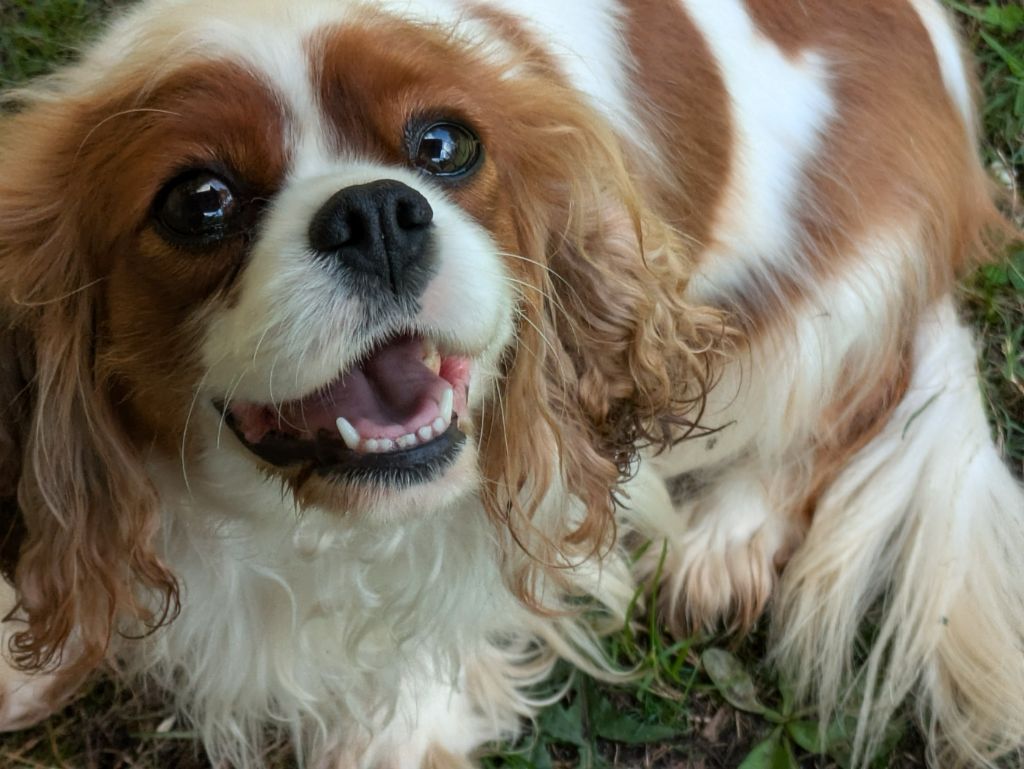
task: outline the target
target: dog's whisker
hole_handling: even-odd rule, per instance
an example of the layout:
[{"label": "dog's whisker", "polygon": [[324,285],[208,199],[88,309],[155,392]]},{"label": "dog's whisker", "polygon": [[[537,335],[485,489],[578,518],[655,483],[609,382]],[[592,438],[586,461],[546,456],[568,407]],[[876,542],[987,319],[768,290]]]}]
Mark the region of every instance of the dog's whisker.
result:
[{"label": "dog's whisker", "polygon": [[186,457],[186,450],[191,420],[199,398],[210,373],[216,365],[222,361],[222,359],[206,370],[198,382],[193,389],[193,395],[185,418],[180,445],[180,462],[183,478],[187,493],[192,496],[192,489],[188,472],[188,463]]},{"label": "dog's whisker", "polygon": [[236,375],[226,394],[223,407],[219,416],[215,442],[215,446],[219,451],[222,447],[221,442],[223,428],[226,422],[226,418],[231,408],[234,397],[237,390],[241,385],[246,375],[245,370]]}]

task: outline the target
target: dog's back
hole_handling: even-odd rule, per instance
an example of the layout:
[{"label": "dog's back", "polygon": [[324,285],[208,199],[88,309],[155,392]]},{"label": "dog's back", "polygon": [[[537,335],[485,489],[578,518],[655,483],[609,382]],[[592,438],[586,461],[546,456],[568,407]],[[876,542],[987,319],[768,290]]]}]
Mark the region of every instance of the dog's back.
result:
[{"label": "dog's back", "polygon": [[[860,674],[860,760],[867,760],[897,702],[915,697],[940,766],[981,761],[1016,748],[1024,737],[1024,497],[992,445],[975,372],[975,350],[952,305],[955,280],[1012,232],[996,209],[976,145],[973,80],[942,7],[927,0],[852,3],[689,0],[677,8],[639,0],[626,3],[625,26],[636,66],[634,99],[645,141],[655,144],[656,167],[645,177],[663,215],[688,236],[697,261],[689,295],[726,310],[745,333],[734,360],[720,368],[703,423],[720,431],[651,459],[665,479],[689,473],[691,494],[658,513],[640,510],[638,526],[669,537],[663,610],[674,628],[749,627],[771,605],[776,657],[805,694],[814,692],[825,722],[842,705],[851,684]],[[864,618],[877,622],[876,638],[864,656],[856,652]],[[654,547],[646,571],[658,568]]]}]

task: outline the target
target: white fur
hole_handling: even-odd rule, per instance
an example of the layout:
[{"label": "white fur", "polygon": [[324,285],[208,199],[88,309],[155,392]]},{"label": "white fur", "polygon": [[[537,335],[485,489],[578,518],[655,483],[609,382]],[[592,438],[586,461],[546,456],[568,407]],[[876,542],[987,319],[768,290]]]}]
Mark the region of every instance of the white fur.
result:
[{"label": "white fur", "polygon": [[[122,650],[129,667],[164,684],[195,723],[211,756],[241,767],[256,766],[260,731],[272,722],[289,731],[300,753],[339,768],[390,766],[418,769],[428,748],[441,747],[460,757],[491,740],[516,735],[520,719],[538,707],[523,690],[547,676],[557,653],[585,666],[598,652],[587,632],[568,618],[553,622],[539,617],[515,602],[502,580],[504,564],[495,532],[475,498],[419,512],[419,519],[404,519],[399,526],[308,509],[302,515],[236,453],[220,451],[208,477],[193,476],[185,489],[178,468],[159,461],[152,469],[169,515],[162,549],[183,581],[182,612],[176,621],[143,644],[129,641]],[[600,598],[619,617],[633,595],[623,564],[613,560],[600,569],[592,562],[567,572],[582,590]],[[538,517],[564,515],[557,491]]]},{"label": "white fur", "polygon": [[814,437],[823,409],[828,408],[842,377],[853,378],[868,370],[893,341],[878,334],[877,329],[897,322],[908,308],[906,294],[922,264],[915,240],[902,232],[889,230],[862,239],[847,269],[833,280],[809,287],[809,296],[774,331],[770,330],[723,369],[719,382],[709,396],[705,424],[720,429],[710,437],[680,443],[670,451],[650,459],[665,478],[716,466],[745,455],[766,462],[768,475],[777,475],[777,467]]},{"label": "white fur", "polygon": [[[809,454],[824,415],[844,379],[868,375],[875,360],[887,353],[888,341],[875,330],[896,322],[904,308],[905,277],[917,257],[913,245],[898,233],[890,231],[865,239],[845,275],[815,287],[813,296],[774,333],[768,333],[724,369],[721,380],[710,395],[705,423],[721,429],[710,437],[688,441],[647,460],[665,480],[687,473],[696,489],[673,512],[647,515],[635,525],[649,535],[667,538],[665,604],[672,617],[681,612],[693,624],[710,625],[764,607],[776,581],[777,559],[791,553],[803,536],[791,520],[812,466]],[[660,556],[652,548],[640,568],[645,574],[654,573]]]},{"label": "white fur", "polygon": [[637,126],[631,91],[630,64],[619,29],[619,21],[622,11],[617,0],[589,0],[585,2],[554,3],[543,0],[488,0],[490,4],[523,19],[529,30],[546,43],[572,84],[579,92],[588,96],[592,104],[629,138],[643,136],[643,128]]},{"label": "white fur", "polygon": [[714,298],[728,295],[750,272],[762,269],[765,263],[777,265],[785,271],[801,271],[794,216],[804,202],[800,196],[804,176],[815,156],[835,108],[829,88],[827,59],[810,50],[791,58],[756,28],[741,0],[683,0],[683,5],[712,50],[729,94],[736,157],[732,163],[724,205],[719,211],[710,242],[706,244],[690,290],[697,298]]},{"label": "white fur", "polygon": [[[191,478],[191,491],[183,490],[176,467],[160,473],[162,500],[172,510],[164,549],[183,580],[183,612],[176,622],[155,637],[136,664],[165,683],[197,722],[212,753],[242,767],[257,762],[250,753],[268,719],[286,725],[308,755],[325,756],[328,748],[343,746],[358,766],[374,766],[378,757],[402,749],[409,760],[400,766],[418,767],[406,738],[413,733],[421,734],[423,751],[431,741],[462,753],[483,741],[516,732],[516,720],[504,713],[460,734],[461,743],[451,740],[439,701],[447,691],[452,710],[466,709],[462,678],[475,656],[502,656],[488,636],[523,639],[510,645],[513,651],[529,639],[529,618],[503,587],[492,527],[475,501],[428,513],[399,527],[351,521],[311,509],[300,516],[273,486],[249,470],[227,477],[251,479],[225,491],[220,473],[209,480]],[[217,601],[201,600],[216,585]]]}]

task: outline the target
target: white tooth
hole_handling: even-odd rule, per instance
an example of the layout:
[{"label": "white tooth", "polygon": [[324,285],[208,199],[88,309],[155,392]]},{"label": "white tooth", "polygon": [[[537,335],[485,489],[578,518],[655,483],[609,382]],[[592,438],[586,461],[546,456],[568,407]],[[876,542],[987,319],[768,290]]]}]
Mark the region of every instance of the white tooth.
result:
[{"label": "white tooth", "polygon": [[347,447],[354,451],[358,449],[361,439],[358,432],[350,422],[343,417],[339,417],[336,421],[337,428]]},{"label": "white tooth", "polygon": [[373,439],[368,439],[365,444],[365,450],[369,453],[380,453],[380,441]]},{"label": "white tooth", "polygon": [[440,409],[441,417],[448,420],[451,419],[454,407],[454,391],[452,387],[448,386],[443,395],[440,404]]},{"label": "white tooth", "polygon": [[447,428],[449,423],[446,419],[442,417],[438,417],[432,424],[433,430],[435,434],[439,436],[445,432]]},{"label": "white tooth", "polygon": [[423,427],[418,430],[417,434],[422,442],[426,442],[430,441],[433,437],[433,431],[432,427],[428,425]]},{"label": "white tooth", "polygon": [[418,444],[418,440],[415,434],[407,434],[397,439],[397,445],[401,448],[406,449],[414,447]]},{"label": "white tooth", "polygon": [[395,441],[388,439],[383,439],[379,441],[379,449],[380,453],[391,453],[395,451]]}]

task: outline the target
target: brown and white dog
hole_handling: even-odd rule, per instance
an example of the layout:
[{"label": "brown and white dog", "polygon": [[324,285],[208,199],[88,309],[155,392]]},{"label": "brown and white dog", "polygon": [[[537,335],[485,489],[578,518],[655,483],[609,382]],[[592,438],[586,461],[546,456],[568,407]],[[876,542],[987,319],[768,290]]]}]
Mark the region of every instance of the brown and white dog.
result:
[{"label": "brown and white dog", "polygon": [[[20,538],[4,630],[3,725],[12,729],[43,715],[105,659],[163,684],[196,726],[213,760],[256,767],[266,727],[286,728],[312,767],[462,767],[486,741],[512,735],[538,705],[527,691],[561,655],[582,666],[604,664],[575,607],[590,594],[620,618],[634,589],[615,537],[632,528],[657,541],[638,565],[644,578],[664,559],[663,618],[672,629],[749,627],[770,607],[776,662],[827,720],[853,686],[862,702],[856,750],[862,763],[898,704],[913,697],[936,765],[984,764],[1024,742],[1024,496],[993,447],[979,397],[973,343],[952,306],[954,280],[1005,229],[976,155],[972,84],[954,33],[934,0],[204,0],[150,0],[118,20],[80,62],[14,96],[20,107],[0,125],[0,308],[3,336],[0,466],[9,528]],[[861,621],[874,606],[880,611],[869,647],[860,646]]]}]

